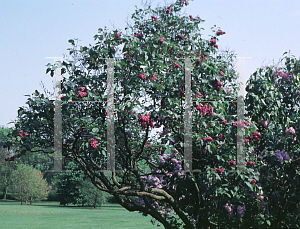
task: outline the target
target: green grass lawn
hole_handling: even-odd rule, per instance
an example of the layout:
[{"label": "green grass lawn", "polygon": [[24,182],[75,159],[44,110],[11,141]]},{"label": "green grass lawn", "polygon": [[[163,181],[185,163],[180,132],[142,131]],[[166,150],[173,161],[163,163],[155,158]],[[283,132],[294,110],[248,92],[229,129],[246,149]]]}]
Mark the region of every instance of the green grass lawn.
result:
[{"label": "green grass lawn", "polygon": [[0,229],[42,229],[46,228],[57,229],[59,228],[64,229],[68,228],[77,229],[91,229],[95,228],[112,229],[126,228],[131,229],[150,229],[157,228],[157,225],[152,225],[150,221],[152,217],[150,216],[145,217],[141,214],[137,212],[130,212],[123,208],[117,204],[105,204],[96,209],[89,207],[77,207],[69,206],[65,207],[59,206],[59,202],[51,202],[47,201],[33,202],[32,205],[20,205],[20,201],[4,200],[0,200]]}]

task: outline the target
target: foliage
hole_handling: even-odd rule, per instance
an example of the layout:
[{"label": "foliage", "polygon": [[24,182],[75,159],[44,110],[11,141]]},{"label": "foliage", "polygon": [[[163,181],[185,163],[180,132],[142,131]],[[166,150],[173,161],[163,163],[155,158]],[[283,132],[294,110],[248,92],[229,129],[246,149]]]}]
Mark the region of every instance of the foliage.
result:
[{"label": "foliage", "polygon": [[259,215],[253,216],[259,220],[259,225],[265,222],[272,222],[270,227],[288,227],[293,228],[298,227],[300,223],[298,219],[300,215],[299,207],[300,199],[299,158],[300,150],[299,146],[300,132],[300,118],[299,114],[300,98],[300,67],[299,60],[285,53],[281,62],[286,61],[280,66],[268,66],[260,68],[252,74],[248,82],[246,99],[247,109],[247,113],[257,125],[258,129],[261,134],[261,138],[252,153],[257,155],[257,169],[261,175],[260,182],[263,188],[264,198],[268,205],[265,215]]},{"label": "foliage", "polygon": [[31,167],[26,165],[20,164],[15,171],[13,171],[11,179],[12,190],[14,194],[14,198],[18,200],[21,200],[21,204],[23,204],[23,200],[24,201],[41,200],[47,199],[48,192],[47,188],[47,184],[42,175],[41,172]]}]

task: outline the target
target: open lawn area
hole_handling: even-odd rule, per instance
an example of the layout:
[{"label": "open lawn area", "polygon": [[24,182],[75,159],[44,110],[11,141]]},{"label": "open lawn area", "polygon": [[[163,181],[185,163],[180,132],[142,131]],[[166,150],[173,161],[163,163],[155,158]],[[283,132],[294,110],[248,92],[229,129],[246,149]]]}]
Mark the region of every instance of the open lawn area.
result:
[{"label": "open lawn area", "polygon": [[57,229],[59,228],[64,229],[68,228],[77,229],[100,229],[117,229],[121,228],[136,229],[150,229],[157,228],[157,225],[152,225],[150,221],[152,217],[150,216],[145,217],[141,214],[137,212],[130,212],[123,208],[117,204],[105,204],[95,209],[88,207],[79,207],[69,206],[65,207],[59,206],[59,202],[51,202],[47,201],[33,202],[32,205],[21,205],[19,201],[5,200],[0,200],[0,229],[42,229],[46,228]]}]

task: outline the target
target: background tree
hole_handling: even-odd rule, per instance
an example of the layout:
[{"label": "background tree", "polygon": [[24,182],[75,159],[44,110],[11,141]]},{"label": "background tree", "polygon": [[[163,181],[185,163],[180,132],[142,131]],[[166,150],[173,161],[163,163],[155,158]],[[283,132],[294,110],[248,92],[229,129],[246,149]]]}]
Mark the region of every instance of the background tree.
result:
[{"label": "background tree", "polygon": [[[5,147],[1,146],[0,149],[0,188],[3,193],[3,199],[7,199],[7,190],[10,183],[10,180],[11,174],[15,166],[15,161],[13,155],[12,149],[8,150],[8,147],[4,146]],[[2,127],[0,129],[0,140],[3,145],[7,140],[7,138],[8,134],[12,132],[12,129],[8,128]]]},{"label": "background tree", "polygon": [[13,171],[11,179],[11,189],[13,193],[14,198],[18,200],[21,200],[21,206],[23,203],[23,201],[30,201],[30,205],[33,200],[42,200],[47,199],[48,192],[47,188],[47,184],[42,175],[41,172],[31,167],[26,165],[20,164],[15,171]]},{"label": "background tree", "polygon": [[69,162],[67,166],[66,165],[67,172],[58,175],[55,185],[57,189],[57,195],[61,205],[65,205],[70,204],[85,206],[84,205],[95,207],[100,206],[104,203],[106,203],[108,198],[108,194],[101,191],[95,187],[89,179],[80,168],[77,164],[73,162]]}]

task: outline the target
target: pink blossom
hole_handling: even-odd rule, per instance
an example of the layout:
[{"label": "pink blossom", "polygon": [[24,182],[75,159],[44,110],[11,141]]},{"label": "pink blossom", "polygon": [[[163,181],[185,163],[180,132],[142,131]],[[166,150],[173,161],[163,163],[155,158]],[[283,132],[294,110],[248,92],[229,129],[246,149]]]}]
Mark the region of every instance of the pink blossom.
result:
[{"label": "pink blossom", "polygon": [[295,134],[295,129],[293,127],[289,127],[291,128],[286,129],[286,134]]},{"label": "pink blossom", "polygon": [[191,21],[195,20],[194,19],[192,15],[189,15]]},{"label": "pink blossom", "polygon": [[159,42],[164,43],[164,37],[163,37],[159,39]]},{"label": "pink blossom", "polygon": [[175,68],[179,68],[181,66],[179,64],[175,64]]},{"label": "pink blossom", "polygon": [[185,0],[185,5],[187,6],[189,4],[187,0]]},{"label": "pink blossom", "polygon": [[222,82],[220,81],[218,81],[217,84],[217,86],[223,86]]},{"label": "pink blossom", "polygon": [[220,72],[220,75],[223,76],[225,75],[224,72]]},{"label": "pink blossom", "polygon": [[249,144],[249,139],[246,139],[244,140],[245,144]]},{"label": "pink blossom", "polygon": [[197,66],[199,64],[201,64],[201,59],[198,59],[196,62]]},{"label": "pink blossom", "polygon": [[251,179],[253,180],[249,183],[251,184],[255,184],[256,182],[256,180],[255,179]]},{"label": "pink blossom", "polygon": [[216,44],[214,44],[214,48],[215,46],[218,50],[218,45]]},{"label": "pink blossom", "polygon": [[268,122],[263,120],[262,117],[259,122],[260,124],[264,126],[264,128],[267,128],[268,126]]},{"label": "pink blossom", "polygon": [[139,75],[141,79],[145,80],[146,78],[146,77],[145,73],[142,73]]},{"label": "pink blossom", "polygon": [[233,216],[233,212],[232,205],[231,203],[229,206],[227,202],[224,207],[225,207],[225,208],[228,213],[228,217],[232,217]]},{"label": "pink blossom", "polygon": [[259,195],[258,197],[257,195],[257,199],[261,200],[262,202],[264,200],[264,196]]},{"label": "pink blossom", "polygon": [[143,30],[143,27],[141,26],[138,28],[141,30]]}]

